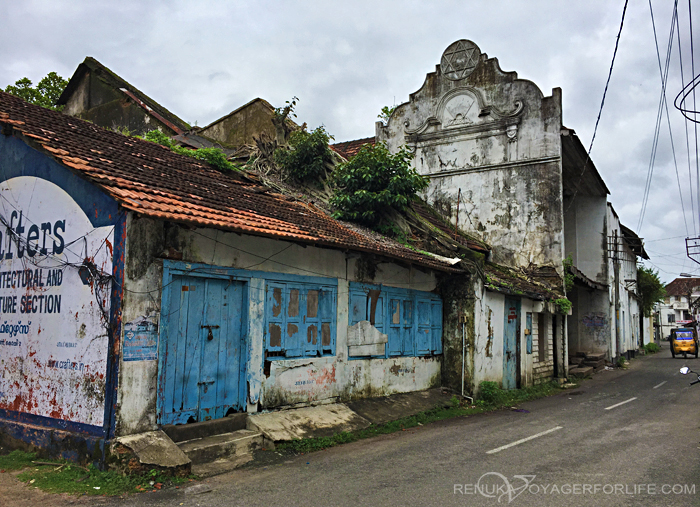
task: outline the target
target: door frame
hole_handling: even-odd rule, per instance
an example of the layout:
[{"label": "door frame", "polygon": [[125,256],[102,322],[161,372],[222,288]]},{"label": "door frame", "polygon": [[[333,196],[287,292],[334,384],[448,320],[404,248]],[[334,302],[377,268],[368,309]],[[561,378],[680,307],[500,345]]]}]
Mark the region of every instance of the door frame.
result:
[{"label": "door frame", "polygon": [[507,360],[506,355],[506,331],[508,323],[509,300],[515,303],[516,311],[515,342],[515,370],[514,381],[516,390],[521,384],[521,332],[522,328],[521,324],[522,302],[520,298],[504,296],[504,318],[503,341],[503,376],[501,384],[505,386]]},{"label": "door frame", "polygon": [[163,424],[164,408],[164,397],[163,392],[166,376],[166,346],[168,339],[168,332],[170,321],[170,302],[173,292],[171,287],[175,276],[195,277],[199,278],[229,280],[233,282],[240,282],[244,284],[241,307],[241,348],[238,401],[241,408],[246,410],[248,393],[246,375],[250,359],[249,320],[248,310],[250,306],[250,280],[253,273],[235,269],[203,264],[164,260],[163,267],[161,309],[159,329],[158,365],[156,405],[157,415],[157,424]]}]

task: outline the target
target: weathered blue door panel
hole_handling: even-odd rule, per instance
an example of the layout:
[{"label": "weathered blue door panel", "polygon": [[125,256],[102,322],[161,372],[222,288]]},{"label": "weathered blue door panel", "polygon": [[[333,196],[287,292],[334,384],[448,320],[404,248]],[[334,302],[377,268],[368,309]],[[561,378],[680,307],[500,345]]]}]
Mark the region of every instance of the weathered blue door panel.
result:
[{"label": "weathered blue door panel", "polygon": [[527,311],[526,316],[526,334],[527,332],[526,339],[526,354],[532,354],[532,313]]},{"label": "weathered blue door panel", "polygon": [[520,301],[516,299],[505,298],[504,319],[503,354],[504,359],[503,376],[503,389],[513,389],[517,388],[518,344],[519,333],[520,327],[519,323],[520,307]]},{"label": "weathered blue door panel", "polygon": [[165,379],[163,393],[163,424],[174,424],[208,420],[224,417],[230,409],[237,410],[241,408],[240,384],[244,365],[242,361],[244,283],[222,279],[209,279],[194,277],[174,276],[171,290],[168,329],[166,342]]},{"label": "weathered blue door panel", "polygon": [[432,347],[431,318],[432,314],[431,304],[431,300],[417,300],[417,314],[418,324],[417,328],[416,351],[416,355],[429,355],[431,351]]}]

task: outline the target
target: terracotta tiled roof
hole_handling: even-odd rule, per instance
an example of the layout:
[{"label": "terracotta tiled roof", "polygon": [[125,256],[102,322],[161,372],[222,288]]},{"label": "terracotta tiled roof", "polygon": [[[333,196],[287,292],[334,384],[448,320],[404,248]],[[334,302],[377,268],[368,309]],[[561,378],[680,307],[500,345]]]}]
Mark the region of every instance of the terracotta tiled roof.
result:
[{"label": "terracotta tiled roof", "polygon": [[467,237],[465,233],[461,231],[457,234],[455,234],[454,228],[448,226],[444,218],[437,215],[435,211],[422,201],[415,201],[410,205],[414,211],[433,226],[447,235],[456,242],[472,250],[482,253],[488,254],[491,248],[485,243],[474,238]]},{"label": "terracotta tiled roof", "polygon": [[672,296],[686,296],[692,292],[698,292],[693,290],[696,287],[700,287],[700,278],[677,278],[665,286],[667,295]]},{"label": "terracotta tiled roof", "polygon": [[367,144],[375,145],[376,141],[375,137],[370,137],[361,139],[334,144],[330,145],[331,148],[346,159],[348,160],[357,154],[361,147]]},{"label": "terracotta tiled roof", "polygon": [[351,229],[310,204],[289,200],[239,173],[223,173],[200,161],[177,154],[162,146],[136,138],[128,137],[102,128],[85,121],[29,104],[15,97],[0,91],[0,124],[4,135],[14,135],[100,187],[127,209],[146,216],[183,223],[318,245],[373,253],[443,271],[457,270],[448,263],[414,251],[386,238],[379,240]]},{"label": "terracotta tiled roof", "polygon": [[565,297],[561,286],[561,279],[558,275],[554,277],[549,275],[547,268],[539,269],[535,268],[519,272],[515,269],[487,262],[485,267],[486,281],[485,285],[488,289],[512,295],[522,295],[537,300],[550,300]]}]

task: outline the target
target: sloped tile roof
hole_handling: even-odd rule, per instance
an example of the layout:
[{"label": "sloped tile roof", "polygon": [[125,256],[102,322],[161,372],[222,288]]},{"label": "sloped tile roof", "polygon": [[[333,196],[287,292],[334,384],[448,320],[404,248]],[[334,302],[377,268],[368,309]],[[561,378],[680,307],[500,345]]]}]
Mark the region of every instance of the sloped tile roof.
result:
[{"label": "sloped tile roof", "polygon": [[542,269],[518,270],[504,266],[486,262],[485,269],[486,281],[485,285],[488,289],[511,295],[521,295],[536,300],[551,300],[565,297],[561,285],[561,279],[553,269],[555,276],[550,275],[546,267]]},{"label": "sloped tile roof", "polygon": [[33,105],[0,91],[0,123],[4,135],[14,135],[100,187],[127,209],[146,216],[183,223],[323,246],[373,253],[415,264],[444,271],[462,271],[437,258],[419,253],[387,238],[378,239],[361,233],[332,218],[314,206],[279,195],[240,173],[232,172],[224,174],[205,163],[176,153],[160,145],[110,131],[82,120]]},{"label": "sloped tile roof", "polygon": [[330,148],[348,160],[357,154],[361,147],[367,144],[373,145],[377,142],[374,136],[372,137],[364,138],[330,145]]},{"label": "sloped tile roof", "polygon": [[693,289],[696,287],[700,287],[700,278],[677,278],[665,286],[667,295],[672,296],[686,296],[692,292],[697,292]]}]

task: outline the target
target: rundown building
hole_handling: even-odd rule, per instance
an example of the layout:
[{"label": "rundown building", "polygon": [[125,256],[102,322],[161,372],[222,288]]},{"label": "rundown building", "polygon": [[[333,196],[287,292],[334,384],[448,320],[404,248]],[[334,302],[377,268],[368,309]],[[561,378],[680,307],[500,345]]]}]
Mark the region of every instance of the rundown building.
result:
[{"label": "rundown building", "polygon": [[[376,124],[376,142],[385,142],[393,152],[404,145],[415,154],[414,163],[419,173],[431,176],[431,184],[427,192],[427,200],[458,226],[494,246],[491,261],[506,268],[517,270],[533,281],[557,287],[553,292],[563,297],[562,280],[562,261],[565,257],[562,167],[562,143],[561,90],[555,89],[550,97],[545,97],[533,82],[518,79],[516,72],[502,72],[496,59],[486,57],[472,41],[460,40],[448,46],[434,72],[428,74],[422,87],[394,110],[386,125],[380,122]],[[510,356],[521,365],[528,364],[525,329],[531,334],[533,328],[523,325],[529,312],[536,323],[542,318],[553,331],[560,330],[561,346],[557,349],[549,342],[549,350],[556,351],[549,375],[566,376],[567,348],[564,317],[558,313],[550,313],[551,305],[539,305],[540,312],[523,310],[520,296],[514,295],[514,301],[492,307],[487,303],[476,313],[482,321],[493,318],[506,321],[514,308],[520,327],[518,341],[499,339],[498,352],[504,360],[503,370],[508,370],[507,360]],[[499,363],[486,377],[498,378],[502,367]],[[520,376],[524,385],[529,377],[523,371]],[[503,380],[504,386],[513,387],[511,381]],[[479,329],[476,336],[483,337],[484,331]]]},{"label": "rundown building", "polygon": [[[214,140],[231,149],[239,149],[245,146],[255,145],[256,139],[263,135],[268,139],[272,140],[285,137],[285,131],[277,132],[281,125],[277,125],[273,122],[276,112],[274,107],[264,99],[256,98],[206,126],[196,130],[197,134],[209,139]],[[285,125],[288,130],[299,129],[297,125],[289,119],[285,119]]]},{"label": "rundown building", "polygon": [[[446,49],[435,71],[428,74],[422,87],[395,109],[386,124],[377,121],[375,142],[385,142],[393,152],[404,146],[415,154],[414,164],[419,173],[430,176],[431,182],[425,198],[455,225],[493,246],[490,261],[553,289],[546,297],[550,303],[564,298],[564,263],[568,256],[572,260],[566,277],[574,283],[566,288],[566,296],[573,304],[573,312],[560,305],[533,305],[533,322],[547,324],[553,363],[545,369],[547,376],[567,377],[569,354],[603,352],[609,360],[632,346],[631,338],[640,335],[632,323],[639,316],[634,296],[627,297],[636,272],[624,273],[629,284],[619,291],[625,301],[624,324],[615,325],[611,279],[612,270],[608,254],[608,237],[616,226],[606,204],[609,191],[575,132],[563,126],[561,89],[555,88],[548,97],[533,82],[517,78],[517,73],[502,71],[496,59],[487,57],[471,40],[457,40]],[[484,303],[479,319],[496,312],[497,318],[507,317],[514,308],[520,323],[529,318],[518,293],[504,308]],[[527,364],[523,334],[518,342],[502,339],[504,357],[516,356],[518,364]],[[623,341],[609,347],[619,328]],[[499,378],[501,365],[490,368],[492,377]],[[536,325],[520,327],[531,333]],[[530,378],[519,368],[522,380]],[[503,386],[514,385],[504,378]],[[509,370],[504,359],[504,372]]]},{"label": "rundown building", "polygon": [[151,130],[160,130],[171,136],[179,135],[190,130],[190,126],[185,122],[93,58],[88,57],[79,65],[56,103],[64,106],[63,113],[81,118],[102,127],[114,130],[127,131],[132,135],[141,135]]},{"label": "rundown building", "polygon": [[[463,280],[468,293],[477,263],[422,253],[333,218],[312,205],[275,193],[244,173],[224,173],[153,143],[122,135],[81,120],[32,105],[0,92],[0,192],[2,196],[0,240],[0,307],[4,313],[0,362],[0,442],[4,445],[32,444],[57,455],[69,449],[74,458],[99,457],[110,440],[174,425],[221,419],[232,414],[421,390],[442,384],[444,357],[462,341],[452,294],[465,290],[463,286],[447,292],[439,290],[440,280]],[[467,253],[474,244],[465,240],[459,248]]]}]

